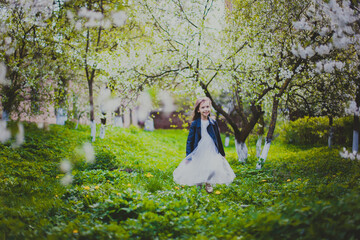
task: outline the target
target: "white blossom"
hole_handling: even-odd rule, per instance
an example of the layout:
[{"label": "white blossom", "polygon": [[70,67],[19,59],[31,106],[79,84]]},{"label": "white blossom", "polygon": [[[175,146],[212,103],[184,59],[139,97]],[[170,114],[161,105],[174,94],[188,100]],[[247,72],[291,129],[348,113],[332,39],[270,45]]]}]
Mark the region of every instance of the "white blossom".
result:
[{"label": "white blossom", "polygon": [[143,92],[139,97],[139,101],[138,116],[139,120],[143,122],[144,121],[146,120],[150,113],[152,109],[152,103],[151,98],[149,94],[145,92]]},{"label": "white blossom", "polygon": [[352,160],[353,162],[356,158],[356,160],[360,160],[360,154],[355,151],[351,152],[348,152],[345,147],[344,147],[342,152],[340,152],[340,156],[343,158]]},{"label": "white blossom", "polygon": [[332,44],[328,44],[330,45],[321,45],[315,48],[315,52],[319,54],[320,55],[325,55],[329,54],[332,49]]},{"label": "white blossom", "polygon": [[342,70],[345,65],[345,63],[337,61],[336,63],[335,61],[335,65],[338,70]]},{"label": "white blossom", "polygon": [[336,62],[326,62],[324,65],[324,71],[328,73],[332,73],[334,71],[335,63]]},{"label": "white blossom", "polygon": [[351,101],[348,108],[345,109],[345,113],[351,115],[353,114],[357,116],[360,116],[360,110],[355,101]]},{"label": "white blossom", "polygon": [[315,55],[315,51],[313,50],[312,46],[309,46],[304,49],[301,45],[298,45],[297,48],[297,53],[296,55],[296,51],[293,47],[292,51],[295,56],[299,56],[298,55],[302,58],[305,59],[309,57],[311,58],[311,57]]},{"label": "white blossom", "polygon": [[323,63],[320,61],[316,63],[316,67],[315,70],[317,73],[321,73],[323,70]]},{"label": "white blossom", "polygon": [[4,41],[6,45],[7,43],[7,45],[11,44],[12,40],[11,37],[5,37]]},{"label": "white blossom", "polygon": [[6,125],[7,127],[7,122],[3,120],[0,120],[0,142],[4,143],[10,139],[11,137],[11,132],[7,129]]},{"label": "white blossom", "polygon": [[73,179],[73,175],[72,177],[71,173],[67,173],[61,180],[61,184],[65,186],[66,186],[72,183]]},{"label": "white blossom", "polygon": [[323,36],[325,36],[328,32],[329,34],[330,29],[327,27],[323,27],[319,32],[320,35]]},{"label": "white blossom", "polygon": [[119,12],[114,12],[111,14],[114,25],[119,27],[124,25],[126,21],[127,17],[126,13],[123,11],[117,11]]},{"label": "white blossom", "polygon": [[100,105],[100,110],[102,113],[106,113],[115,111],[120,105],[121,104],[121,100],[118,98],[114,98],[111,96],[111,92],[109,88],[104,88],[102,89],[101,89],[99,94],[98,101]]},{"label": "white blossom", "polygon": [[10,83],[6,78],[6,74],[7,70],[5,64],[2,62],[0,62],[0,84],[5,85],[9,85]]},{"label": "white blossom", "polygon": [[296,45],[292,45],[291,51],[293,55],[296,55],[294,56],[299,57],[300,56],[295,46]]},{"label": "white blossom", "polygon": [[345,36],[340,36],[334,35],[333,40],[334,47],[340,49],[346,49],[351,43],[352,45],[352,40],[349,38]]},{"label": "white blossom", "polygon": [[83,144],[83,150],[85,154],[85,158],[87,163],[91,163],[91,164],[95,162],[95,152],[93,147],[91,143],[87,143]]},{"label": "white blossom", "polygon": [[19,123],[18,124],[18,133],[16,135],[16,141],[15,145],[18,146],[22,145],[24,143],[25,139],[25,134],[23,133],[25,133],[23,124]]},{"label": "white blossom", "polygon": [[159,97],[163,105],[163,112],[166,113],[170,113],[176,110],[176,106],[174,105],[174,101],[170,94],[169,93],[165,91],[161,91],[159,95]]},{"label": "white blossom", "polygon": [[67,173],[71,171],[72,165],[70,161],[66,159],[64,159],[60,164],[60,170],[65,173]]},{"label": "white blossom", "polygon": [[297,22],[293,22],[293,25],[295,29],[300,30],[305,30],[310,31],[312,28],[308,22],[303,18],[301,20]]}]

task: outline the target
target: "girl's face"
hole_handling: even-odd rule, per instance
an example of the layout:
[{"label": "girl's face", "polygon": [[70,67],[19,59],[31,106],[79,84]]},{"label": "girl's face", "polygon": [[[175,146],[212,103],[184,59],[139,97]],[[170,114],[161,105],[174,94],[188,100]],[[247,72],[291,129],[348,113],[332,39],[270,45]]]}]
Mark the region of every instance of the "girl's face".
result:
[{"label": "girl's face", "polygon": [[211,106],[210,101],[204,101],[200,103],[198,112],[200,113],[201,117],[201,119],[206,120],[209,115],[211,111]]}]

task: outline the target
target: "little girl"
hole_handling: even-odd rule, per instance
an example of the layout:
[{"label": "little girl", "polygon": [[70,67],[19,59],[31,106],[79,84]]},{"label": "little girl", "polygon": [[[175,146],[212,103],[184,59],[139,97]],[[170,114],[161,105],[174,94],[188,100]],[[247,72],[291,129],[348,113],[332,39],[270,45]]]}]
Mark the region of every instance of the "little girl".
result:
[{"label": "little girl", "polygon": [[186,152],[186,157],[173,172],[174,181],[179,184],[192,186],[193,185],[198,185],[201,189],[202,184],[205,184],[205,189],[210,194],[213,190],[211,184],[228,184],[232,182],[235,177],[235,175],[229,164],[225,158],[225,154],[221,139],[217,122],[209,117],[211,110],[211,100],[206,97],[197,100],[194,108],[192,121],[187,141]]}]

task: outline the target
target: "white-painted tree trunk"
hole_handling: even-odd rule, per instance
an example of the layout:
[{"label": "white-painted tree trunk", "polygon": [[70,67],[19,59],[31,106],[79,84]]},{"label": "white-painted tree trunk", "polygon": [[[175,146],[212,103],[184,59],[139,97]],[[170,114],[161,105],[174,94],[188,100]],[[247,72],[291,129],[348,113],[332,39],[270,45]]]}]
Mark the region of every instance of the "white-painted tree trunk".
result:
[{"label": "white-painted tree trunk", "polygon": [[100,139],[104,139],[105,135],[105,131],[106,127],[104,124],[101,124],[100,133],[99,135]]},{"label": "white-painted tree trunk", "polygon": [[359,140],[358,142],[359,136],[359,132],[355,130],[353,132],[353,139],[352,152],[358,152]]},{"label": "white-painted tree trunk", "polygon": [[256,166],[256,169],[261,169],[265,162],[267,158],[271,143],[271,139],[266,139],[265,142],[265,144],[260,157]]},{"label": "white-painted tree trunk", "polygon": [[329,132],[328,143],[328,148],[331,148],[333,143],[333,135],[334,135],[333,131],[333,127],[331,127]]},{"label": "white-painted tree trunk", "polygon": [[134,110],[131,112],[131,121],[132,125],[137,126],[138,126],[138,112]]},{"label": "white-painted tree trunk", "polygon": [[58,108],[57,110],[56,119],[56,124],[59,125],[65,125],[65,123],[67,119],[67,112],[66,110],[62,108]]},{"label": "white-painted tree trunk", "polygon": [[114,121],[114,126],[117,127],[123,127],[124,126],[123,121],[121,116],[115,116]]},{"label": "white-painted tree trunk", "polygon": [[94,142],[96,138],[96,125],[95,121],[91,121],[90,126],[91,124],[91,133],[92,141]]},{"label": "white-painted tree trunk", "polygon": [[261,153],[262,143],[262,141],[263,137],[261,136],[259,136],[256,144],[256,157],[259,158]]},{"label": "white-painted tree trunk", "polygon": [[154,131],[155,127],[154,129],[154,122],[152,118],[147,118],[149,119],[145,120],[144,126],[144,130],[147,131]]},{"label": "white-painted tree trunk", "polygon": [[248,156],[248,150],[245,142],[240,142],[239,144],[235,138],[235,145],[238,156],[238,158],[240,162],[245,163]]},{"label": "white-painted tree trunk", "polygon": [[225,147],[228,147],[229,146],[230,138],[229,136],[226,136],[225,141]]},{"label": "white-painted tree trunk", "polygon": [[2,120],[6,122],[9,120],[9,114],[4,110],[3,109],[2,116]]}]

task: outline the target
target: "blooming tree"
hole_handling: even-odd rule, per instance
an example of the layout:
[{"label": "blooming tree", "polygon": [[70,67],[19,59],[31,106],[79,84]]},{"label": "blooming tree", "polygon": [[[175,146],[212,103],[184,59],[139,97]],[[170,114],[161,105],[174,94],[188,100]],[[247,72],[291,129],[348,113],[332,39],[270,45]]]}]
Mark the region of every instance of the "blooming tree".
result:
[{"label": "blooming tree", "polygon": [[[307,32],[313,32],[317,34],[318,38],[326,38],[329,40],[325,42],[314,41],[312,45],[307,46],[308,49],[313,49],[319,57],[314,65],[316,73],[333,73],[336,69],[347,73],[348,77],[347,81],[349,81],[353,89],[355,94],[352,95],[353,100],[356,104],[355,108],[360,106],[360,82],[359,71],[360,67],[359,62],[360,41],[359,21],[360,17],[359,10],[359,1],[337,1],[331,0],[327,2],[318,0],[313,0],[309,9],[300,21],[294,23],[295,27],[300,31]],[[359,119],[358,115],[354,114],[353,152],[358,152],[359,126]],[[344,60],[338,61],[339,57]],[[302,49],[303,45],[298,47]],[[296,51],[293,53],[296,55]]]}]

